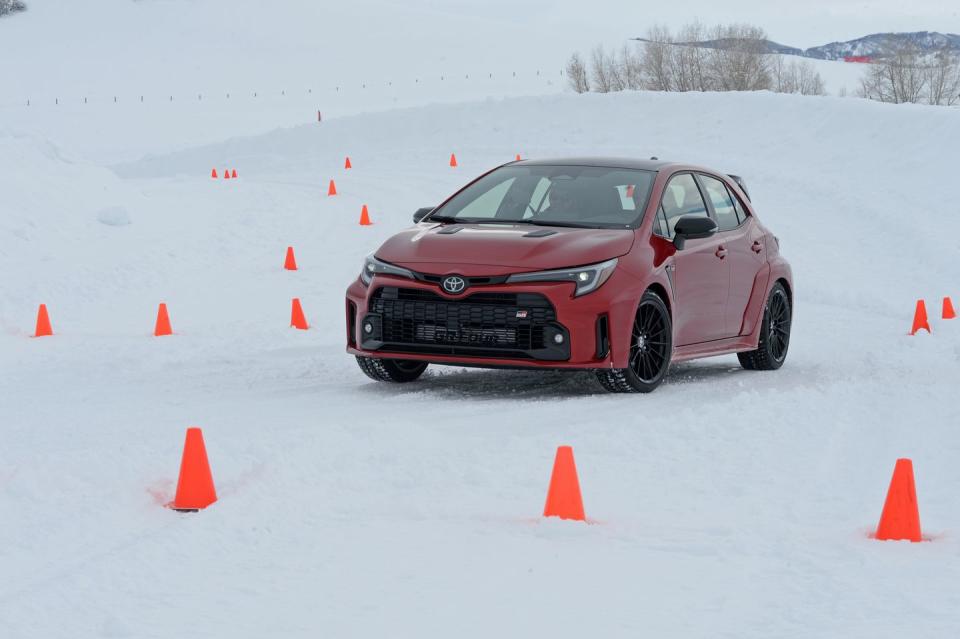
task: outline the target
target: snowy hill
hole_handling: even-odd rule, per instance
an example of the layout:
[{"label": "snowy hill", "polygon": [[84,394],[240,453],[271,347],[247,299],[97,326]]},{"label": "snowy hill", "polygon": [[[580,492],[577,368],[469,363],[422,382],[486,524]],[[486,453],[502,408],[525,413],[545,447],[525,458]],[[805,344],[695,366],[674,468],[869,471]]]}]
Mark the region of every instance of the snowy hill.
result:
[{"label": "snowy hill", "polygon": [[[11,514],[0,529],[0,616],[4,637],[415,636],[671,636],[675,637],[946,636],[956,627],[957,486],[960,482],[955,391],[960,361],[960,325],[933,320],[933,336],[906,337],[914,299],[960,293],[960,223],[942,194],[953,178],[944,141],[960,136],[950,109],[767,94],[626,94],[516,98],[365,114],[227,140],[103,168],[67,155],[39,137],[0,136],[0,191],[5,195],[0,237],[0,302],[1,510]],[[366,380],[343,350],[343,291],[368,251],[409,222],[409,214],[518,152],[527,157],[589,153],[666,157],[708,163],[746,175],[762,219],[775,230],[796,271],[797,311],[790,360],[777,374],[748,374],[729,357],[677,366],[658,393],[643,397],[603,396],[590,375],[438,369],[414,386],[387,389]],[[894,459],[915,459],[922,519],[931,543],[913,545],[870,541]],[[185,427],[203,426],[221,501],[198,515],[178,515],[160,507],[171,497]],[[590,525],[538,519],[554,449],[561,443],[575,446]],[[155,339],[149,333],[158,301],[169,304],[175,336]],[[38,302],[50,306],[55,337],[28,339]],[[287,329],[290,297],[302,298],[312,330]],[[284,247],[295,245],[301,271],[281,270]],[[237,181],[210,180],[210,167],[237,167]],[[369,204],[375,226],[356,225],[362,203]],[[341,195],[325,196],[329,178],[336,178]],[[454,150],[461,167],[446,166]]]}]

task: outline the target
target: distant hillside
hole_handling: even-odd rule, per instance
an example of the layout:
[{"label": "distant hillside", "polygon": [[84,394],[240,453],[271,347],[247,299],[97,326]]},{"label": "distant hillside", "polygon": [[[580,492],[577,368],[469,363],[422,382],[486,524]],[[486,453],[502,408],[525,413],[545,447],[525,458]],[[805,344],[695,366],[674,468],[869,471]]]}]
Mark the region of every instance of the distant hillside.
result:
[{"label": "distant hillside", "polygon": [[[960,54],[960,35],[923,31],[908,33],[878,33],[843,42],[834,42],[820,46],[804,49],[788,46],[769,40],[764,40],[763,45],[767,53],[785,54],[824,60],[842,60],[846,58],[883,58],[885,50],[905,44],[912,44],[925,53],[932,53],[945,48]],[[726,40],[708,40],[699,42],[677,43],[683,45],[710,48],[724,48],[730,43]],[[644,42],[644,37],[635,39]]]}]

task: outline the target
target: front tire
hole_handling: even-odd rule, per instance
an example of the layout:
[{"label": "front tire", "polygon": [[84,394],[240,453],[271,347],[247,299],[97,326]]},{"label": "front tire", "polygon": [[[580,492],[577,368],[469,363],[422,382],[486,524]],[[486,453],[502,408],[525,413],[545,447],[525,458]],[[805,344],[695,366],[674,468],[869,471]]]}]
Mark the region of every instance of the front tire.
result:
[{"label": "front tire", "polygon": [[642,297],[636,313],[631,333],[628,367],[621,369],[604,369],[596,371],[598,381],[607,391],[621,393],[632,392],[649,393],[656,389],[662,382],[669,368],[672,352],[672,324],[669,312],[664,302],[655,292],[647,290]]},{"label": "front tire", "polygon": [[760,328],[760,338],[757,350],[736,354],[743,368],[749,370],[775,370],[780,368],[784,363],[789,345],[792,317],[792,312],[790,300],[785,287],[778,281],[772,288],[765,306],[762,324]]},{"label": "front tire", "polygon": [[405,383],[414,381],[419,378],[428,366],[427,362],[408,360],[385,359],[356,356],[357,363],[362,371],[370,378],[376,381],[383,381],[397,383]]}]

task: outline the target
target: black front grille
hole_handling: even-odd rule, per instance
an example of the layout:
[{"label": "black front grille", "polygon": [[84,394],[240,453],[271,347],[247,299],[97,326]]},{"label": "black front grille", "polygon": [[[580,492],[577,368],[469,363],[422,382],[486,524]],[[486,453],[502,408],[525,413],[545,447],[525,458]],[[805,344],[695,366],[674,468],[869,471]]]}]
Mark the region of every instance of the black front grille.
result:
[{"label": "black front grille", "polygon": [[[556,323],[556,312],[546,297],[538,294],[476,292],[453,300],[428,290],[391,287],[383,287],[374,292],[369,305],[369,314],[379,319],[375,338],[382,350],[455,355],[544,359],[562,359],[567,352],[566,331]],[[553,336],[563,334],[562,344],[557,345]]]}]

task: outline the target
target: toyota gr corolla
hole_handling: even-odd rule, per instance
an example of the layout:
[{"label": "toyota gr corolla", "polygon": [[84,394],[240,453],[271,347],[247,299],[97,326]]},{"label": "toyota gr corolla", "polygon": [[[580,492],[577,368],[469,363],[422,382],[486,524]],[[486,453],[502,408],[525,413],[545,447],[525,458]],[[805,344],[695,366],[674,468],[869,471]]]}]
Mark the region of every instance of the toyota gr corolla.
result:
[{"label": "toyota gr corolla", "polygon": [[513,162],[486,173],[436,207],[416,211],[413,227],[394,235],[365,260],[359,278],[348,287],[346,302],[347,350],[371,379],[403,383],[417,379],[429,364],[462,366],[594,370],[602,387],[614,392],[650,392],[662,382],[671,362],[736,352],[744,369],[775,370],[785,362],[790,338],[793,295],[791,268],[779,252],[779,241],[760,223],[741,178],[701,167],[655,161],[588,158]]}]

